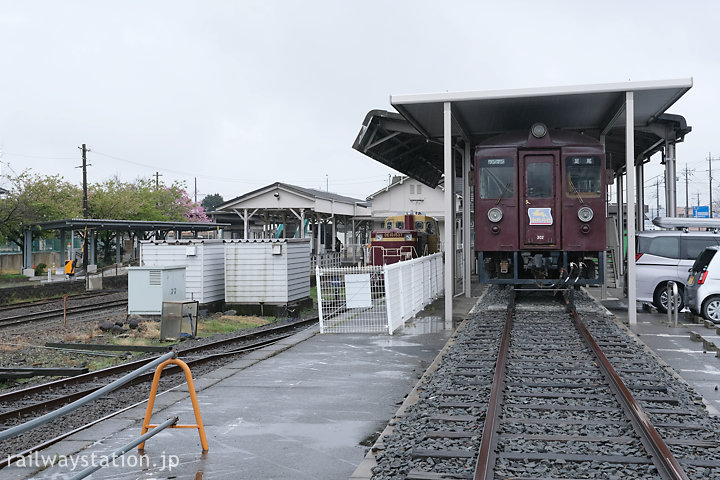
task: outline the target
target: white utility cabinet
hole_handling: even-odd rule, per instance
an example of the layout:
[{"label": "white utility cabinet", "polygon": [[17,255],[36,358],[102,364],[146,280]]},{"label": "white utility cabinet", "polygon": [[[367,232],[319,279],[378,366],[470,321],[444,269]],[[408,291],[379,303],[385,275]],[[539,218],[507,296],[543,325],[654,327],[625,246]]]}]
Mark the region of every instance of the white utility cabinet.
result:
[{"label": "white utility cabinet", "polygon": [[223,240],[209,239],[188,239],[176,241],[144,241],[140,243],[140,266],[185,266],[186,294],[188,299],[195,300],[202,304],[223,300],[225,291],[225,248]]},{"label": "white utility cabinet", "polygon": [[186,300],[185,277],[185,266],[141,266],[128,268],[128,314],[147,315],[162,315],[162,303],[168,301],[179,301]]},{"label": "white utility cabinet", "polygon": [[257,240],[239,240],[226,243],[225,302],[232,304],[272,304],[281,305],[310,297],[310,239],[259,239]]}]

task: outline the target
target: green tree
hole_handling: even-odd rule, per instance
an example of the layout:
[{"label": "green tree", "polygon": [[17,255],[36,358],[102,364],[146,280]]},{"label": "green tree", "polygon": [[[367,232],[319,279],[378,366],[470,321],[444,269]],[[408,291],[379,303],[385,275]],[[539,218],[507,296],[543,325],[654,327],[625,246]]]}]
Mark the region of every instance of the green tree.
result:
[{"label": "green tree", "polygon": [[[27,170],[17,175],[7,177],[11,184],[9,191],[5,198],[0,198],[0,242],[12,242],[23,248],[23,224],[42,222],[67,218],[76,218],[82,215],[82,189],[66,181],[59,175],[50,176],[46,175],[34,174]],[[46,233],[40,232],[40,237]]]},{"label": "green tree", "polygon": [[216,193],[205,196],[201,203],[202,207],[207,211],[214,211],[217,206],[221,205],[224,201],[223,197],[219,194]]}]

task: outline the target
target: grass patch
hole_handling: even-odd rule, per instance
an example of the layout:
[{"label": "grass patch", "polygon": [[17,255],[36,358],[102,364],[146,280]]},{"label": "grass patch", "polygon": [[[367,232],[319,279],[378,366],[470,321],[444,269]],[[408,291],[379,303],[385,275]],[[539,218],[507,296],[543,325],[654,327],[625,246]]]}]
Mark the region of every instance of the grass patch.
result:
[{"label": "grass patch", "polygon": [[198,325],[198,337],[205,337],[217,334],[222,334],[231,333],[240,330],[252,328],[259,326],[266,325],[272,322],[273,318],[269,317],[239,316],[223,316],[217,317],[213,317],[206,319],[200,321]]}]

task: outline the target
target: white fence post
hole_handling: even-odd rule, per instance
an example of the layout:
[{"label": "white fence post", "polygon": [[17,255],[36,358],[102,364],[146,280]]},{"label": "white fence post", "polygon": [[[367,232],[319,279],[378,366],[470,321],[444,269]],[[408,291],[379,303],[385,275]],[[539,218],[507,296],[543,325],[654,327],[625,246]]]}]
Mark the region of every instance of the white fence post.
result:
[{"label": "white fence post", "polygon": [[316,265],[316,288],[318,305],[319,325],[321,334],[325,333],[324,330],[324,321],[322,299],[322,293],[320,267],[319,265]]}]

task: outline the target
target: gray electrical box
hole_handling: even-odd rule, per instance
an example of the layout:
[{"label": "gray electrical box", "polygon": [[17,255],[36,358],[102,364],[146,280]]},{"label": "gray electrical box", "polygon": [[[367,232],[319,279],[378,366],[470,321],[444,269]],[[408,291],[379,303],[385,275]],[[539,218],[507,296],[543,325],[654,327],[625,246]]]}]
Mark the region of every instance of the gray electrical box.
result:
[{"label": "gray electrical box", "polygon": [[162,315],[162,302],[167,301],[181,301],[186,299],[185,282],[185,266],[145,266],[141,267],[128,267],[128,314],[149,315]]},{"label": "gray electrical box", "polygon": [[184,300],[186,301],[167,301],[162,303],[160,340],[173,339],[177,339],[186,334],[193,337],[197,336],[197,329],[198,301]]}]

